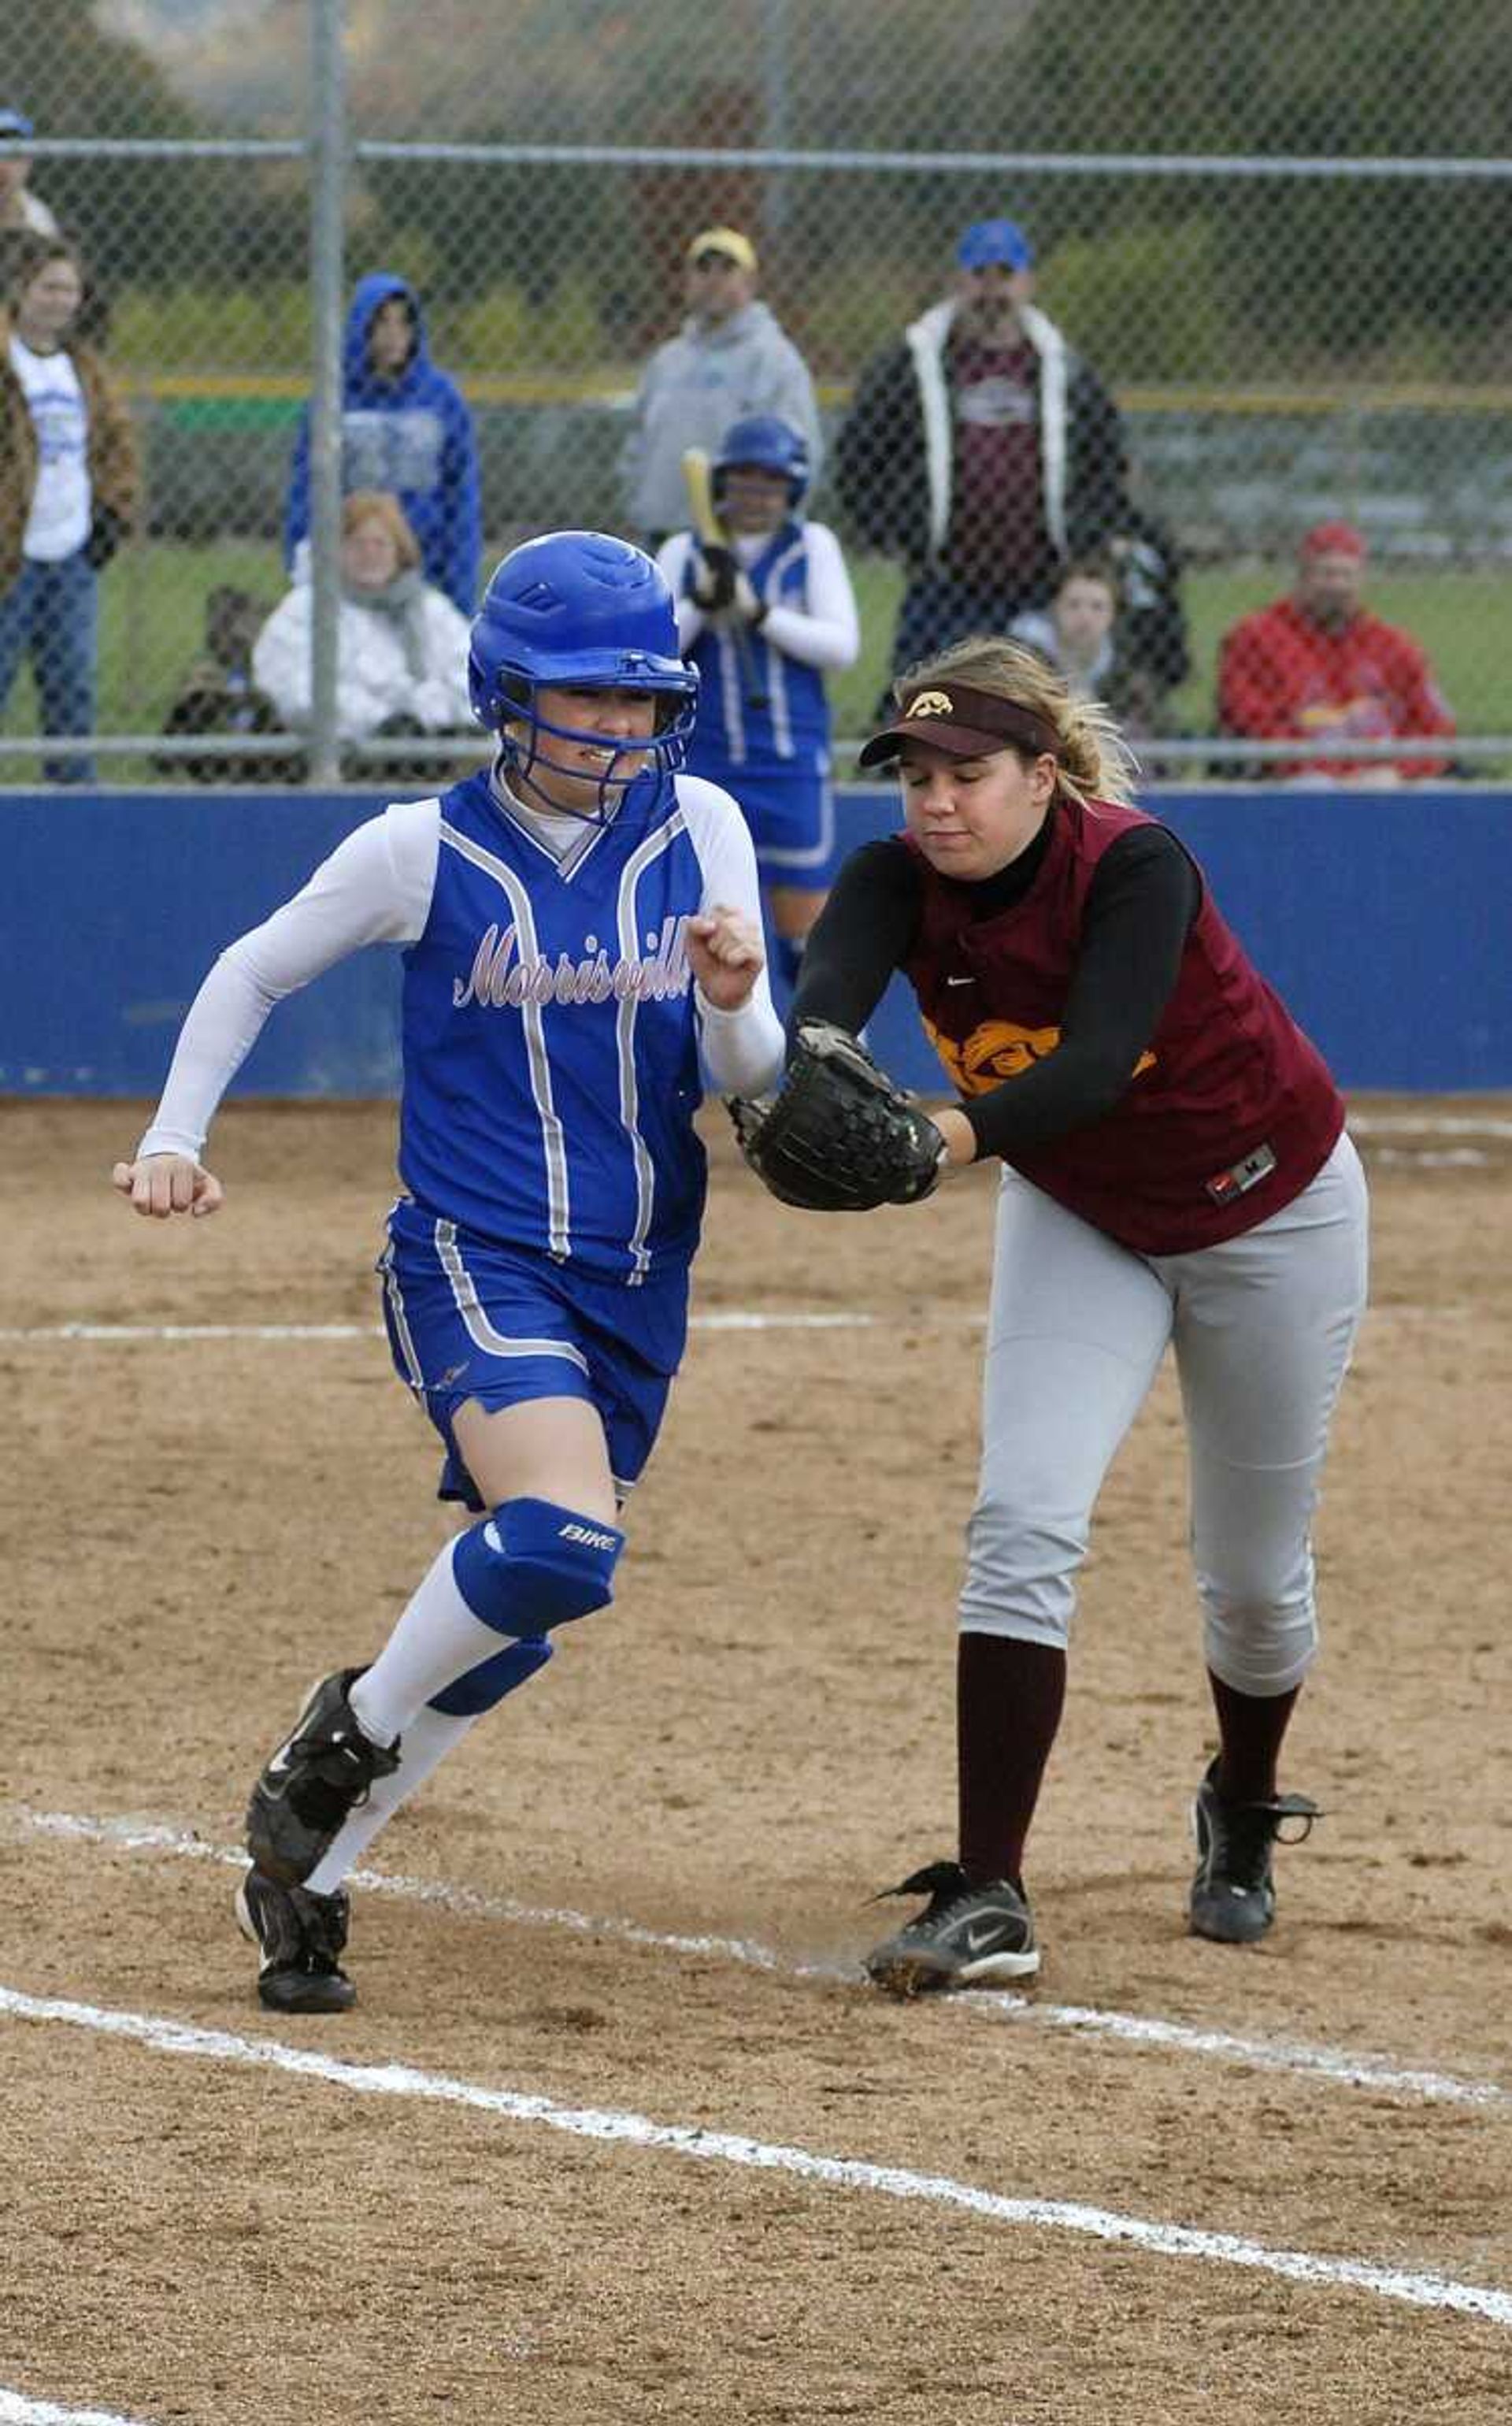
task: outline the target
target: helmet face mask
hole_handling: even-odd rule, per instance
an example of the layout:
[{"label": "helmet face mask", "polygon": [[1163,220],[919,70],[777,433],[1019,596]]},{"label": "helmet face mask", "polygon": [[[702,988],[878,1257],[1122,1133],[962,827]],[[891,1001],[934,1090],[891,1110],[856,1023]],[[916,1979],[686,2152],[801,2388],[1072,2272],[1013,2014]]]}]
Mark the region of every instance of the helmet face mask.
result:
[{"label": "helmet face mask", "polygon": [[[562,686],[521,684],[524,698],[508,705],[497,734],[501,758],[516,789],[530,796],[536,806],[604,824],[616,816],[630,786],[653,770],[658,781],[678,771],[685,761],[689,713],[673,694],[655,693],[655,716],[650,735],[625,737],[546,713],[541,700]],[[595,768],[571,766],[552,745],[564,744],[568,753],[586,751],[601,763]],[[646,696],[637,683],[580,687],[584,689]],[[565,791],[583,792],[592,784],[592,803],[559,797]]]},{"label": "helmet face mask", "polygon": [[[468,679],[474,716],[499,739],[501,756],[513,782],[545,808],[563,808],[536,780],[539,766],[560,764],[542,739],[593,752],[605,761],[593,777],[596,803],[569,811],[601,823],[616,815],[631,784],[652,771],[660,784],[684,765],[697,704],[698,674],[681,656],[672,592],[653,560],[626,542],[601,533],[561,532],[523,543],[496,569],[472,630]],[[540,694],[550,691],[630,691],[653,697],[657,711],[651,735],[628,741],[540,714]]]}]

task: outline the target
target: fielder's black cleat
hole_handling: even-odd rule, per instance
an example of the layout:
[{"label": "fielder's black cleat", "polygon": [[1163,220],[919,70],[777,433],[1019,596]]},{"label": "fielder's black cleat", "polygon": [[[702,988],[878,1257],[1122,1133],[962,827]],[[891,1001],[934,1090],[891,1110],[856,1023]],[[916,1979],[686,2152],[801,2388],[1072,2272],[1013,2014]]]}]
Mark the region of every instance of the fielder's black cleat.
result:
[{"label": "fielder's black cleat", "polygon": [[[1201,1781],[1192,1810],[1192,1825],[1199,1860],[1189,1895],[1190,1933],[1228,1944],[1252,1944],[1269,1930],[1274,1917],[1275,1894],[1272,1874],[1272,1846],[1277,1842],[1303,1842],[1322,1812],[1316,1803],[1304,1795],[1291,1794],[1255,1803],[1234,1803],[1221,1796],[1214,1783],[1215,1759]],[[1301,1823],[1293,1836],[1281,1833],[1289,1820]]]},{"label": "fielder's black cleat", "polygon": [[351,1685],[363,1671],[354,1668],[334,1673],[313,1688],[293,1734],[271,1757],[253,1788],[247,1815],[246,1844],[254,1866],[287,1887],[300,1884],[322,1858],[352,1810],[365,1803],[374,1781],[391,1774],[398,1767],[399,1744],[381,1749],[363,1734],[346,1698]]},{"label": "fielder's black cleat", "polygon": [[235,1912],[243,1934],[260,1949],[259,1998],[265,2007],[282,2014],[330,2013],[346,2011],[355,2001],[356,1989],[338,1963],[348,1934],[349,1899],[344,1890],[324,1897],[298,1886],[284,1886],[253,1867],[236,1890]]},{"label": "fielder's black cleat", "polygon": [[899,1997],[1020,1979],[1037,1972],[1040,1961],[1029,1905],[1020,1883],[1006,1880],[973,1885],[957,1863],[941,1860],[913,1873],[887,1895],[927,1894],[927,1907],[866,1957],[866,1971],[875,1984]]}]

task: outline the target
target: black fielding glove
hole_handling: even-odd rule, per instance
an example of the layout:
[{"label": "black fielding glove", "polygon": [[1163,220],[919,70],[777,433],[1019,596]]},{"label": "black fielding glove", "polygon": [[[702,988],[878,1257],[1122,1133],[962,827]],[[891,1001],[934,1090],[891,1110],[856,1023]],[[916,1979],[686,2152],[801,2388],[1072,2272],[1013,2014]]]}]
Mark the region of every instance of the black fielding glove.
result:
[{"label": "black fielding glove", "polygon": [[700,566],[693,582],[690,593],[695,603],[707,614],[719,613],[729,607],[734,598],[739,568],[732,550],[722,546],[708,543],[700,548]]},{"label": "black fielding glove", "polygon": [[783,1085],[773,1098],[731,1098],[729,1107],[744,1158],[771,1193],[783,1203],[812,1210],[865,1210],[886,1204],[912,1204],[936,1187],[947,1152],[939,1128],[879,1067],[857,1038],[828,1023],[804,1022]]}]

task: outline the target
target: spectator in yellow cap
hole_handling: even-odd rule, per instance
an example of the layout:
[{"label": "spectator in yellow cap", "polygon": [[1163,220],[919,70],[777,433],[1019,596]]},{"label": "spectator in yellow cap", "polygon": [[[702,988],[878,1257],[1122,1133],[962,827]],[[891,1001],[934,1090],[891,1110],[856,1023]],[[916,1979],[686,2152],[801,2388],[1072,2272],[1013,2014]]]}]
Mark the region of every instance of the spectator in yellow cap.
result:
[{"label": "spectator in yellow cap", "polygon": [[702,446],[713,456],[731,424],[756,415],[778,415],[802,433],[815,477],[821,458],[821,437],[812,380],[802,357],[766,304],[757,299],[758,259],[752,241],[738,229],[719,225],[698,232],[686,248],[684,262],[686,317],[679,333],[656,348],[645,366],[636,395],[633,427],[623,451],[621,469],[628,522],[651,549],[688,521],[680,460],[685,448]]}]

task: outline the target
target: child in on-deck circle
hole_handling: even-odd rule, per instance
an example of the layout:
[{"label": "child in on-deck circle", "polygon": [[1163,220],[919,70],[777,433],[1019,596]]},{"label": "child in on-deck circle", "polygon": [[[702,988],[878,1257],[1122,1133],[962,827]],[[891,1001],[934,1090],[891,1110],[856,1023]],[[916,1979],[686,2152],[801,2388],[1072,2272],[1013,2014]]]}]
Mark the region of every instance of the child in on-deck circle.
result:
[{"label": "child in on-deck circle", "polygon": [[799,514],[809,477],[808,448],[799,430],[774,414],[737,420],[726,432],[713,466],[714,498],[729,536],[729,547],[701,546],[690,530],[672,535],[657,558],[676,595],[680,643],[701,675],[700,703],[688,767],[735,794],[750,826],[782,974],[794,982],[805,940],[824,903],[834,853],[834,817],[830,773],[830,718],[824,675],[851,666],[860,652],[860,629],[854,591],[835,533]]}]

